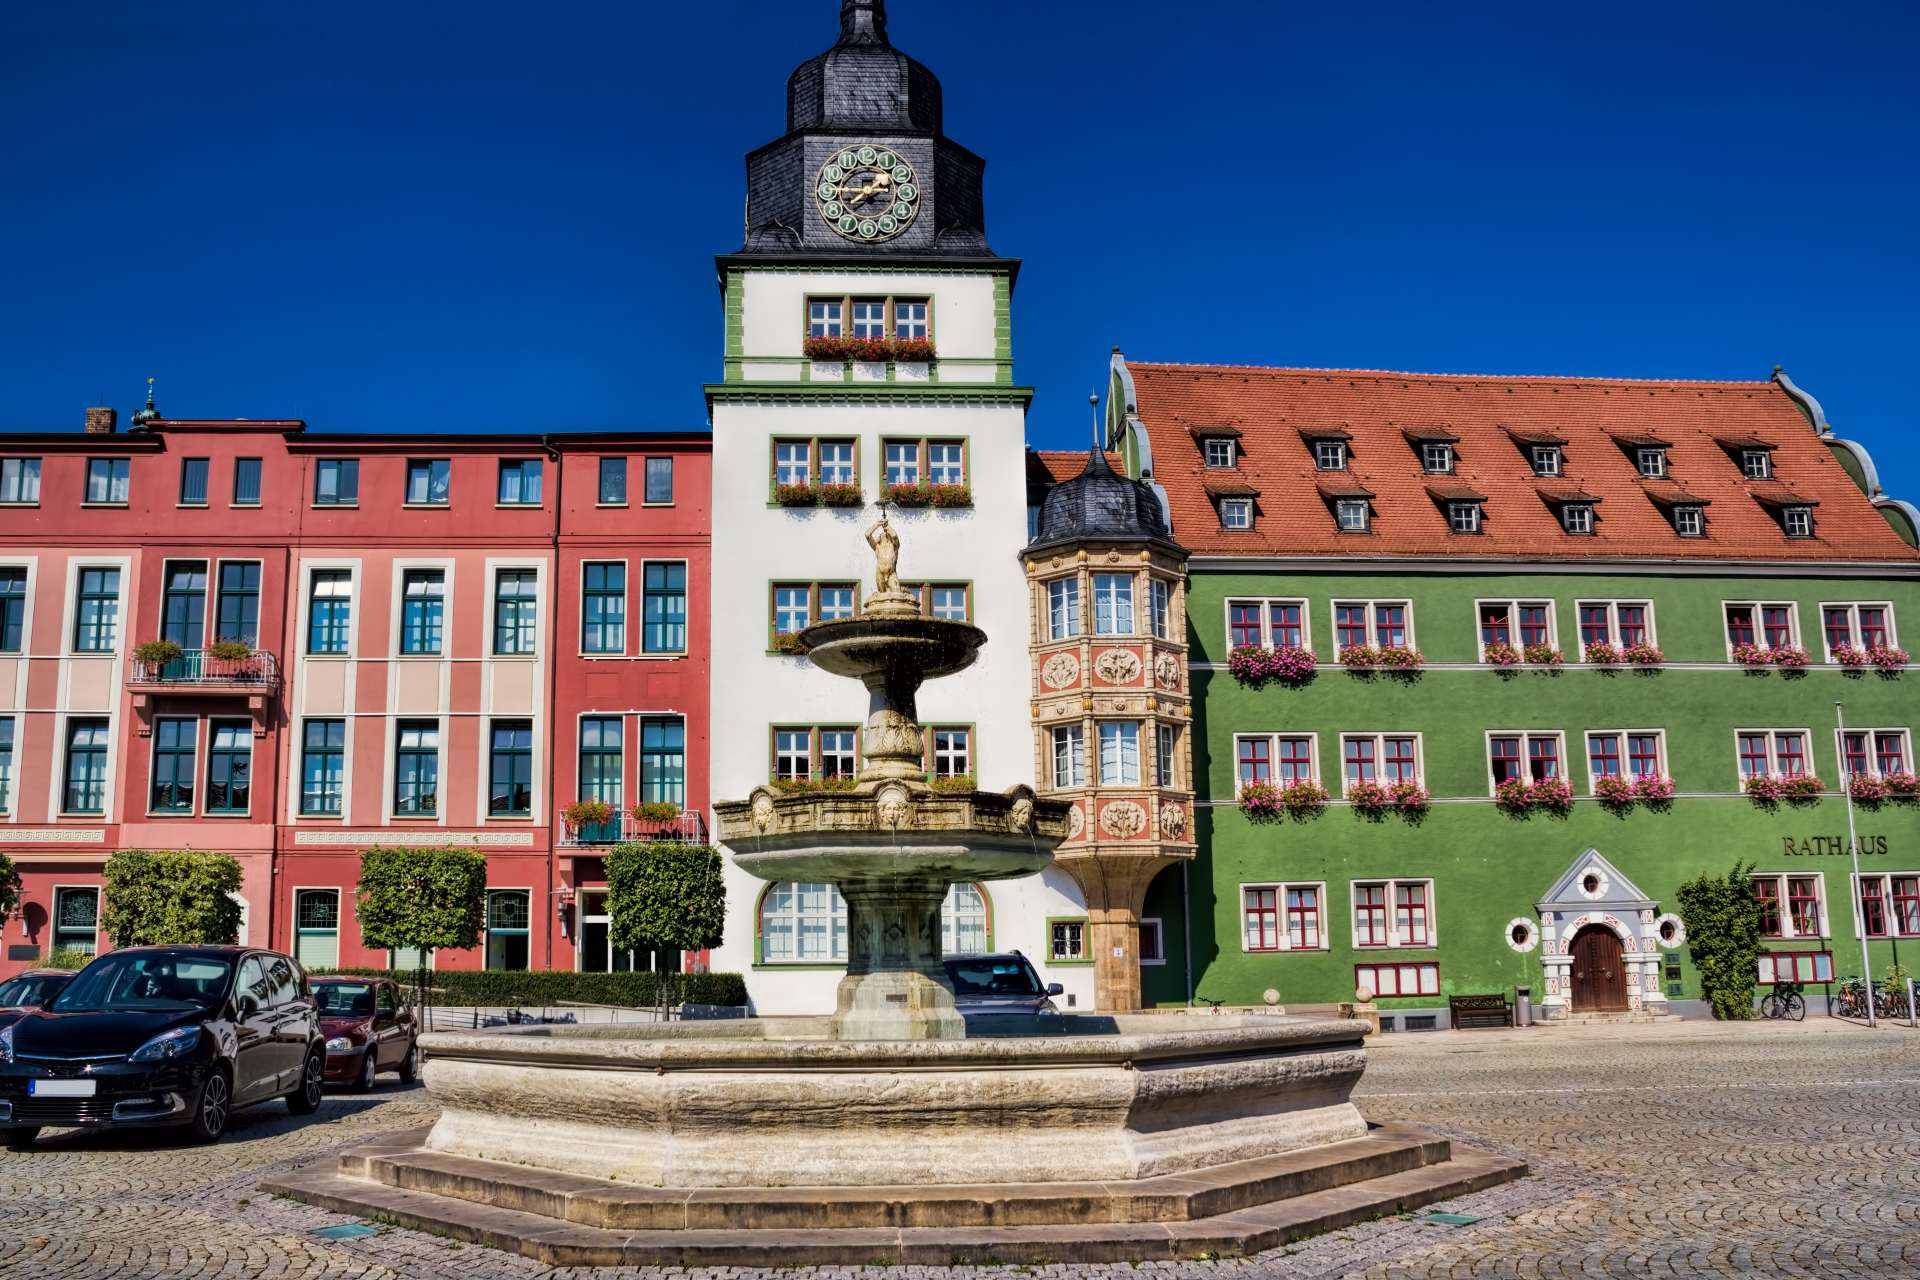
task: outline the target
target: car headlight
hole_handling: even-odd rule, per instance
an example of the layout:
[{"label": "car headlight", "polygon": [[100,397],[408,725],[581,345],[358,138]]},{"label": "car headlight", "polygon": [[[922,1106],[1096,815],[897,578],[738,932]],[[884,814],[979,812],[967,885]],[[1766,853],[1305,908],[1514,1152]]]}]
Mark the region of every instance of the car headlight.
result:
[{"label": "car headlight", "polygon": [[331,1054],[343,1054],[349,1052],[353,1047],[351,1040],[345,1036],[328,1039],[325,1046],[327,1052]]},{"label": "car headlight", "polygon": [[0,1063],[13,1063],[13,1030],[11,1025],[0,1028]]},{"label": "car headlight", "polygon": [[138,1062],[167,1061],[180,1057],[190,1052],[198,1045],[202,1031],[200,1026],[191,1026],[170,1031],[153,1038],[130,1054],[130,1061]]},{"label": "car headlight", "polygon": [[1043,1000],[1036,1011],[1037,1016],[1057,1015],[1059,1011],[1057,1007],[1051,999]]}]

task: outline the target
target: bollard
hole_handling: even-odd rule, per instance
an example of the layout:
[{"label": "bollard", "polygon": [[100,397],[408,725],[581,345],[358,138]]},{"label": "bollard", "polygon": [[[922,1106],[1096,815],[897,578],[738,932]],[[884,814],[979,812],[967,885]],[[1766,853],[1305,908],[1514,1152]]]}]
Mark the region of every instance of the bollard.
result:
[{"label": "bollard", "polygon": [[1532,1026],[1531,991],[1530,986],[1516,986],[1515,1027],[1528,1027]]},{"label": "bollard", "polygon": [[1910,1028],[1920,1027],[1920,1017],[1915,1016],[1920,1012],[1916,1007],[1920,1002],[1917,998],[1917,986],[1920,986],[1920,979],[1909,978],[1907,984],[1908,1024]]}]

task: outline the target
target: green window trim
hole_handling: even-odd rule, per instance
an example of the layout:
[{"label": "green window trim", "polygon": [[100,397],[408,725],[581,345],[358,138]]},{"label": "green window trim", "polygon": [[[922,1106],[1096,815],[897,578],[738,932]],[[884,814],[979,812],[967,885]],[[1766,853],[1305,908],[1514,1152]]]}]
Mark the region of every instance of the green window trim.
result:
[{"label": "green window trim", "polygon": [[861,725],[854,723],[830,723],[813,725],[780,723],[768,726],[768,777],[770,782],[779,782],[779,735],[806,733],[809,768],[807,781],[822,781],[826,776],[822,751],[822,734],[850,734],[852,741],[852,760],[849,773],[836,772],[834,777],[856,778],[862,765]]},{"label": "green window trim", "polygon": [[[805,628],[823,620],[822,596],[824,591],[845,592],[852,608],[844,615],[836,613],[836,620],[861,616],[860,582],[850,580],[806,581],[796,580],[770,580],[767,586],[767,653],[774,655],[790,654],[789,650],[782,649],[779,642],[783,635],[794,635]],[[806,616],[801,627],[785,631],[781,630],[782,595],[786,592],[806,592]]]},{"label": "green window trim", "polygon": [[767,504],[772,507],[782,506],[778,499],[778,491],[781,485],[779,452],[782,445],[805,445],[807,449],[807,483],[816,488],[829,482],[823,479],[821,445],[851,445],[852,477],[849,481],[834,480],[830,483],[849,483],[864,492],[863,451],[859,435],[824,434],[820,435],[773,435],[768,440],[768,483]]},{"label": "green window trim", "polygon": [[[1093,953],[1089,918],[1085,916],[1050,916],[1045,919],[1046,939],[1046,958],[1044,963],[1050,966],[1075,967],[1091,967],[1096,963]],[[1054,955],[1053,941],[1054,927],[1058,925],[1079,925],[1081,929],[1082,958],[1061,958]]]}]

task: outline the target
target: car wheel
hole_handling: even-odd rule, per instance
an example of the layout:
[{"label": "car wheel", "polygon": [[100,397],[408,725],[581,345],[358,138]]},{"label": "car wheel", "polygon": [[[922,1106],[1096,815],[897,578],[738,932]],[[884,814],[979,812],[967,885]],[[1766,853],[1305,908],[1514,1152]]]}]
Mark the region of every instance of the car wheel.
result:
[{"label": "car wheel", "polygon": [[403,1084],[412,1084],[417,1080],[420,1068],[420,1049],[416,1040],[409,1048],[398,1069],[399,1077]]},{"label": "car wheel", "polygon": [[289,1111],[296,1115],[310,1115],[320,1107],[323,1096],[323,1056],[316,1051],[307,1058],[299,1086],[286,1099]]},{"label": "car wheel", "polygon": [[223,1070],[213,1067],[208,1072],[199,1090],[194,1111],[189,1127],[193,1141],[211,1144],[219,1139],[227,1126],[231,1109],[231,1092],[228,1080]]},{"label": "car wheel", "polygon": [[374,1089],[378,1070],[376,1059],[375,1046],[369,1045],[363,1057],[363,1062],[354,1086],[354,1091],[360,1093],[369,1093]]},{"label": "car wheel", "polygon": [[6,1130],[4,1134],[4,1144],[7,1150],[22,1151],[29,1149],[34,1142],[39,1131],[39,1127],[20,1127]]}]

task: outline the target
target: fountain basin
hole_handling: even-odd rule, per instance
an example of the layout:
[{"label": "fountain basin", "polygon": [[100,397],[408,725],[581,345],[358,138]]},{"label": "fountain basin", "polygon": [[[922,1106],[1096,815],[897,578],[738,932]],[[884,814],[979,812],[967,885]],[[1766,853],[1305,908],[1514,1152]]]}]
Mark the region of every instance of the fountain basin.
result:
[{"label": "fountain basin", "polygon": [[1134,1180],[1361,1138],[1367,1126],[1349,1097],[1365,1066],[1359,1024],[1349,1021],[1174,1014],[1039,1019],[1001,1035],[914,1041],[835,1040],[828,1019],[768,1019],[705,1028],[549,1027],[425,1037],[427,1089],[442,1113],[426,1145],[437,1152],[656,1188],[924,1186]]}]

